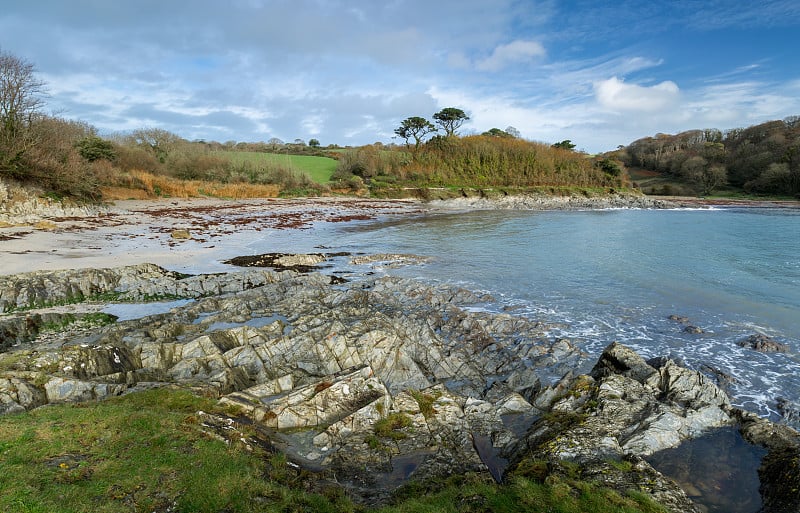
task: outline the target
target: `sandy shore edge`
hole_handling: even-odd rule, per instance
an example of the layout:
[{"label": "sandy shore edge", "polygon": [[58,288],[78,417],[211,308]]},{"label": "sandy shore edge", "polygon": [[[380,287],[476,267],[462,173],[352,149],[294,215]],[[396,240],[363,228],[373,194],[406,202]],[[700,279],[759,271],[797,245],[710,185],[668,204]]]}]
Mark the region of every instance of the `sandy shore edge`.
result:
[{"label": "sandy shore edge", "polygon": [[224,267],[215,268],[213,262],[247,253],[244,248],[250,243],[275,231],[305,230],[320,222],[335,223],[372,220],[384,217],[418,215],[428,210],[417,200],[383,200],[329,197],[325,198],[225,200],[221,199],[174,199],[118,201],[99,212],[84,216],[46,218],[34,224],[0,227],[0,276],[39,270],[115,267],[150,262],[171,269],[190,267],[195,263],[205,269],[223,271]]},{"label": "sandy shore edge", "polygon": [[[319,222],[336,223],[466,210],[500,208],[534,208],[538,210],[571,208],[563,197],[536,197],[533,204],[525,198],[497,201],[474,198],[429,202],[417,200],[392,200],[345,197],[318,197],[320,198],[230,200],[207,198],[138,200],[119,201],[98,209],[87,209],[85,214],[66,217],[41,216],[39,222],[0,226],[0,276],[38,270],[112,267],[150,262],[175,270],[192,268],[194,264],[208,271],[231,270],[213,263],[247,253],[246,245],[274,230],[304,230]],[[678,197],[634,197],[620,204],[624,208],[689,208],[724,207],[800,208],[800,201],[764,201]],[[609,208],[609,198],[597,198],[596,208]]]}]

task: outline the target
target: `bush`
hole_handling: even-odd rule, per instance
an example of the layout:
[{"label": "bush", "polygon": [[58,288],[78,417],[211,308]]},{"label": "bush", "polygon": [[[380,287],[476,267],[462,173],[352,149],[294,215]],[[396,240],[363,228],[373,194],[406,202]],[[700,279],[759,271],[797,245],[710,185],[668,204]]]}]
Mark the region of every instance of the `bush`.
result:
[{"label": "bush", "polygon": [[388,151],[374,145],[368,145],[339,154],[337,169],[332,179],[354,176],[362,178],[367,184],[371,178],[380,175],[402,175],[404,166],[407,162],[405,153],[394,151]]},{"label": "bush", "polygon": [[201,148],[189,146],[169,155],[165,163],[168,173],[172,176],[186,180],[195,180],[199,179],[225,182],[229,182],[232,174],[230,161],[213,155]]},{"label": "bush", "polygon": [[93,162],[99,160],[103,160],[114,161],[116,157],[116,152],[113,143],[96,136],[87,136],[75,143],[79,153],[86,161]]},{"label": "bush", "polygon": [[143,148],[134,146],[123,145],[118,148],[116,163],[118,167],[124,171],[140,170],[155,173],[160,173],[164,168],[162,164],[150,153]]}]

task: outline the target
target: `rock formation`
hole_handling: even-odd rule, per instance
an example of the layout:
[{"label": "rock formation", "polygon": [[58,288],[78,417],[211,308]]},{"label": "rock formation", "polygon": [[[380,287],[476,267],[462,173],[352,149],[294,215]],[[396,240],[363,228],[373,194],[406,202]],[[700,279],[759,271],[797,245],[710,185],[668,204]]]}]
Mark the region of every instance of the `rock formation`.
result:
[{"label": "rock formation", "polygon": [[[568,340],[551,338],[547,324],[507,314],[480,311],[492,298],[447,285],[430,286],[408,279],[385,277],[332,285],[331,276],[255,269],[220,275],[184,276],[150,265],[109,269],[31,273],[0,278],[0,299],[5,310],[102,296],[138,300],[155,297],[183,297],[196,299],[167,313],[103,326],[84,326],[43,338],[35,329],[0,346],[0,413],[20,412],[51,403],[97,400],[154,386],[185,386],[214,394],[256,425],[297,464],[310,468],[335,472],[338,482],[362,502],[380,502],[409,479],[425,479],[469,471],[486,472],[499,481],[513,473],[532,475],[565,472],[565,461],[580,465],[582,478],[599,481],[622,491],[634,489],[647,494],[676,511],[698,511],[682,490],[641,458],[677,445],[715,427],[742,424],[747,438],[770,449],[763,471],[765,503],[780,506],[800,498],[785,470],[797,471],[797,433],[786,427],[779,444],[765,434],[772,423],[732,408],[725,393],[702,374],[665,359],[648,363],[624,345],[610,344],[590,373],[580,374],[591,362]],[[26,326],[28,317],[43,314],[18,311],[0,317],[0,327]]]},{"label": "rock formation", "polygon": [[779,352],[784,353],[788,351],[788,345],[781,343],[766,335],[758,333],[759,334],[754,334],[739,342],[740,346],[752,349],[761,352]]}]

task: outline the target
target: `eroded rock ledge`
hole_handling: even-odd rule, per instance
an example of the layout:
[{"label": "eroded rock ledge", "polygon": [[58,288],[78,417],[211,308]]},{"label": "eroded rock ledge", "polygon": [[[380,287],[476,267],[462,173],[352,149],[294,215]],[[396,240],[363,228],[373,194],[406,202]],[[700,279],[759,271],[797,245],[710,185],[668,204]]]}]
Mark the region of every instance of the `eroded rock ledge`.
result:
[{"label": "eroded rock ledge", "polygon": [[331,286],[328,275],[256,270],[221,275],[183,276],[150,266],[10,276],[0,286],[0,298],[12,305],[99,292],[148,296],[178,295],[198,299],[164,314],[69,332],[62,336],[10,341],[0,356],[0,413],[20,412],[51,403],[96,400],[155,386],[188,386],[216,395],[256,425],[297,464],[332,475],[359,501],[379,503],[409,479],[425,479],[470,471],[487,473],[499,480],[516,473],[542,478],[578,464],[582,478],[599,481],[618,490],[644,492],[675,511],[699,511],[678,485],[657,472],[642,458],[720,426],[740,426],[745,438],[770,450],[760,471],[765,511],[787,511],[800,501],[797,432],[731,407],[726,394],[701,374],[666,360],[647,362],[625,346],[612,343],[587,375],[587,357],[568,340],[549,337],[547,324],[505,314],[491,314],[475,308],[493,299],[451,286],[430,286],[411,280],[388,277]]}]

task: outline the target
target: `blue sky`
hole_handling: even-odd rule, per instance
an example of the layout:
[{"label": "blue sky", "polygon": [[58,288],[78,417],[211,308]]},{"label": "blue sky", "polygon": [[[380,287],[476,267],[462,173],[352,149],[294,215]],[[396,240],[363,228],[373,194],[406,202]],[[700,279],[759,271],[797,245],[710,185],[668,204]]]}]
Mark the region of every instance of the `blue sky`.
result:
[{"label": "blue sky", "polygon": [[189,139],[249,141],[312,139],[344,145],[392,142],[393,131],[406,116],[430,117],[443,107],[459,107],[471,116],[461,133],[478,133],[493,128],[516,127],[525,138],[550,143],[569,139],[588,152],[607,151],[642,137],[697,128],[735,128],[800,114],[800,3],[796,0],[749,2],[729,0],[646,1],[386,0],[185,0],[0,0],[0,50],[33,62],[48,87],[47,109],[61,116],[86,121],[105,133],[143,128],[163,128]]}]

